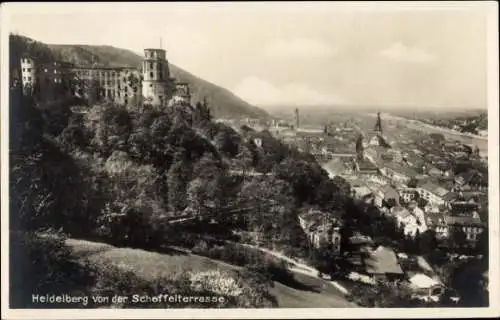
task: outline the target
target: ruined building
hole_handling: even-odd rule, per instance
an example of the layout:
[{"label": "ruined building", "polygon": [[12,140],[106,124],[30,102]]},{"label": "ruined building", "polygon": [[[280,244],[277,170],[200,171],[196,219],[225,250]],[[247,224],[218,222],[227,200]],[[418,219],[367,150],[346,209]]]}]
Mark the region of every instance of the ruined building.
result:
[{"label": "ruined building", "polygon": [[91,102],[98,101],[108,101],[123,105],[137,103],[142,99],[144,104],[155,106],[165,106],[177,103],[191,103],[191,95],[188,83],[176,83],[174,78],[170,76],[169,64],[166,58],[166,51],[162,49],[145,49],[142,65],[142,70],[130,67],[82,67],[63,62],[55,62],[40,64],[33,57],[23,56],[21,60],[21,81],[24,95],[35,95],[44,101],[57,99],[66,96],[74,96],[86,99]]}]

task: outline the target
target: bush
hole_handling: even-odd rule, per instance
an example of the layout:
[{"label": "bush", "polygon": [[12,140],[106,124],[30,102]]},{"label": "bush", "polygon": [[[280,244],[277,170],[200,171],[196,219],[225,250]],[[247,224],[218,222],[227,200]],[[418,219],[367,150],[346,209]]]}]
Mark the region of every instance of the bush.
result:
[{"label": "bush", "polygon": [[92,282],[92,273],[74,261],[72,260],[70,250],[65,246],[63,237],[57,236],[41,236],[32,232],[10,232],[10,250],[11,254],[10,263],[10,308],[16,308],[51,307],[45,304],[37,304],[32,301],[32,294],[37,294],[41,295],[50,294],[73,294],[77,295],[87,291],[88,284]]}]

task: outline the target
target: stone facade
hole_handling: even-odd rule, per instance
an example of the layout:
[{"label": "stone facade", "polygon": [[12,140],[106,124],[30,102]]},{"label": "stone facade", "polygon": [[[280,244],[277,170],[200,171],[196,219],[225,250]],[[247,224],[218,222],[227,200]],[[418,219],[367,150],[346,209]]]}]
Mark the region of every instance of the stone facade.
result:
[{"label": "stone facade", "polygon": [[191,104],[191,95],[188,83],[180,83],[176,85],[174,79],[170,77],[169,65],[166,56],[166,51],[162,49],[145,49],[142,70],[130,67],[79,67],[63,62],[57,62],[37,64],[35,59],[24,55],[21,59],[21,81],[24,94],[29,95],[36,93],[42,100],[50,100],[69,95],[87,99],[93,98],[99,100],[114,102],[122,105],[126,105],[143,99],[144,104],[156,106],[167,106],[174,96],[186,104]]}]

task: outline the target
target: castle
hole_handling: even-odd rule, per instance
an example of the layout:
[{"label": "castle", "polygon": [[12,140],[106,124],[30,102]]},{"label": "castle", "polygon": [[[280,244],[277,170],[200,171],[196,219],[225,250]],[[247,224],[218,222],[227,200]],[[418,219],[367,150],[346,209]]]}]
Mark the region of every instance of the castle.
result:
[{"label": "castle", "polygon": [[21,57],[21,81],[24,95],[35,95],[44,100],[53,100],[66,96],[71,96],[102,101],[108,101],[123,105],[128,105],[141,100],[145,104],[156,106],[167,106],[175,104],[191,104],[191,96],[189,84],[177,82],[170,74],[169,64],[166,58],[166,51],[162,49],[144,49],[144,57],[142,63],[142,70],[130,67],[81,67],[65,62],[55,62],[40,64],[33,57],[25,56]]}]

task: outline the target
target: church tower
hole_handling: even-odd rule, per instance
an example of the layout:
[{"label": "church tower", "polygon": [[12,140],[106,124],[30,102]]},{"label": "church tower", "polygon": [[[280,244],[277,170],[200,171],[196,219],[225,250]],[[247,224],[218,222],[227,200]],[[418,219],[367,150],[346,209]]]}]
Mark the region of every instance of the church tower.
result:
[{"label": "church tower", "polygon": [[144,49],[144,57],[142,67],[143,80],[142,81],[142,91],[145,104],[150,104],[156,106],[164,106],[171,98],[174,91],[173,83],[170,77],[169,65],[166,56],[166,51],[162,49]]}]

